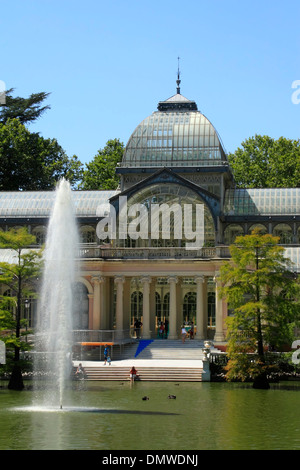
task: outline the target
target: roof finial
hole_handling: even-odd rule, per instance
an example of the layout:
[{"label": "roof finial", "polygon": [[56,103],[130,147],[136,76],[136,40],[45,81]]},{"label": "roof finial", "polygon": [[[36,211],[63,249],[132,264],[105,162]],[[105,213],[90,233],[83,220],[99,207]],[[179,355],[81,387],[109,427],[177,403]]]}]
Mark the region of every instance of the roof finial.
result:
[{"label": "roof finial", "polygon": [[178,65],[177,80],[176,79],[177,87],[177,94],[180,94],[180,85],[181,81],[180,78],[180,74],[179,63],[180,57],[178,57]]}]

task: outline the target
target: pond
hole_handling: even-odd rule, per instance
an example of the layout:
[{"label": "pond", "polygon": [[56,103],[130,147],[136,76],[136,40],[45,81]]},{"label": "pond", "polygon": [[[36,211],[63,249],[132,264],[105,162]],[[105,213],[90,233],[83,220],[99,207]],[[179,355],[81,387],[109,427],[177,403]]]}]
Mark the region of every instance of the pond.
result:
[{"label": "pond", "polygon": [[[27,381],[25,390],[18,392],[8,390],[4,383],[0,381],[0,450],[174,450],[178,451],[183,450],[300,450],[300,414],[299,410],[300,382],[287,382],[271,386],[271,390],[254,390],[251,385],[219,383],[170,383],[136,382],[132,384],[127,382],[95,382],[79,381],[69,383],[67,388],[64,408],[54,407],[42,408],[34,404],[40,391],[33,391]],[[170,400],[169,395],[177,396]],[[149,399],[143,400],[146,395]]]}]

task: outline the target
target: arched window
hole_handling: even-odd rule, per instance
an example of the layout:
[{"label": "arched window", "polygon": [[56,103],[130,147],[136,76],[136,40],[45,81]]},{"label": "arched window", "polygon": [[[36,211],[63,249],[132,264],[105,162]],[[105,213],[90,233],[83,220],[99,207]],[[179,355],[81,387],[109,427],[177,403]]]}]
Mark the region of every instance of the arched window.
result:
[{"label": "arched window", "polygon": [[45,226],[38,226],[32,229],[32,236],[33,234],[36,238],[36,244],[38,245],[42,245],[46,242],[46,238],[47,230]]},{"label": "arched window", "polygon": [[79,230],[80,236],[80,242],[85,244],[94,243],[96,242],[96,231],[94,227],[86,225],[87,226],[81,226]]},{"label": "arched window", "polygon": [[248,234],[251,234],[254,229],[259,229],[259,230],[262,234],[266,234],[267,232],[267,228],[262,224],[253,224],[248,230]]},{"label": "arched window", "polygon": [[275,226],[273,230],[273,235],[278,237],[280,238],[279,243],[282,244],[291,244],[293,240],[293,237],[292,228],[287,224],[282,223]]},{"label": "arched window", "polygon": [[235,240],[237,236],[244,235],[244,232],[243,227],[237,224],[233,224],[228,226],[227,226],[224,231],[224,243],[229,245],[233,243],[234,243]]},{"label": "arched window", "polygon": [[[173,183],[167,183],[163,184],[154,184],[146,187],[131,197],[127,202],[128,217],[127,218],[128,224],[127,228],[129,236],[125,241],[125,246],[154,247],[186,247],[188,243],[192,244],[200,233],[203,230],[202,244],[210,246],[215,244],[215,231],[213,218],[208,206],[200,196],[194,191],[189,188]],[[118,245],[124,243],[123,240],[118,240]]]}]

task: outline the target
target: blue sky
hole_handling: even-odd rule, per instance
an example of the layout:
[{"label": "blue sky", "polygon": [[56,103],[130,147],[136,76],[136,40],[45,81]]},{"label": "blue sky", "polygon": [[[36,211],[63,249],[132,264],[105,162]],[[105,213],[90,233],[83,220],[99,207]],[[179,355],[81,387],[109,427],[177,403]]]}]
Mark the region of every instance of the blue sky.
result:
[{"label": "blue sky", "polygon": [[0,0],[0,79],[7,88],[15,88],[15,95],[24,97],[40,91],[51,92],[47,102],[52,107],[37,123],[29,126],[29,130],[39,132],[45,137],[56,138],[69,156],[76,154],[83,163],[89,162],[109,139],[118,138],[126,144],[135,127],[155,110],[159,101],[166,99],[176,93],[177,56],[180,56],[181,82],[181,94],[197,102],[198,108],[216,127],[228,152],[233,152],[247,138],[256,134],[265,134],[275,138],[282,136],[293,139],[300,139],[300,104],[292,103],[292,83],[300,78],[300,0],[185,0],[152,0],[148,2],[132,0],[81,0]]}]

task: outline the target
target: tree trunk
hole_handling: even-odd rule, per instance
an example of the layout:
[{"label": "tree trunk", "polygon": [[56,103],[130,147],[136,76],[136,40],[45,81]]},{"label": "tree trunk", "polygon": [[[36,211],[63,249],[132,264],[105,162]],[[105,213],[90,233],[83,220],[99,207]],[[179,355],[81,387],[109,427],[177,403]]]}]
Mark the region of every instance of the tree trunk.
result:
[{"label": "tree trunk", "polygon": [[[14,360],[15,364],[14,365],[9,383],[8,388],[14,390],[23,390],[24,386],[23,381],[21,367],[19,366],[20,352],[20,347],[15,346],[15,355]],[[22,287],[22,278],[19,273],[18,280],[18,287],[16,321],[16,338],[19,339],[20,335],[20,331],[21,309],[21,303],[22,295],[21,297]],[[21,253],[19,250],[19,266],[20,264],[20,259]]]},{"label": "tree trunk", "polygon": [[12,372],[8,386],[8,389],[20,391],[23,390],[24,386],[22,375],[21,368],[18,364],[15,364]]},{"label": "tree trunk", "polygon": [[257,376],[254,380],[253,384],[253,388],[258,389],[269,389],[270,387],[268,380],[265,373],[261,373],[261,374]]}]

